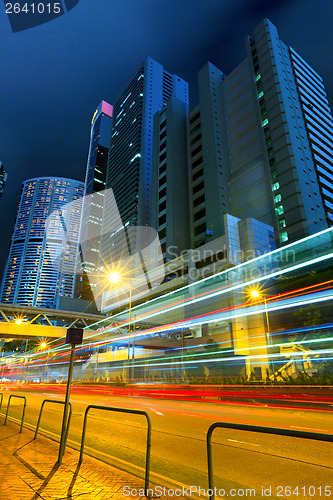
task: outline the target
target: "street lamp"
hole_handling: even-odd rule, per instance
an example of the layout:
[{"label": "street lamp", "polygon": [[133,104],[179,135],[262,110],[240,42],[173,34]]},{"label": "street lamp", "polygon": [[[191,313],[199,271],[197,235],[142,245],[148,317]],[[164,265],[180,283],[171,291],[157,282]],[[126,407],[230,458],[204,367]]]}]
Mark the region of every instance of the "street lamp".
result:
[{"label": "street lamp", "polygon": [[[265,333],[266,341],[268,349],[271,345],[270,330],[270,326],[268,313],[267,302],[266,298],[262,292],[260,288],[253,288],[249,290],[249,292],[250,298],[254,301],[258,302],[263,301],[264,303],[265,310],[265,314],[267,326],[267,333]],[[270,366],[270,371],[274,371],[271,364],[269,363],[267,364]]]},{"label": "street lamp", "polygon": [[264,303],[265,308],[265,312],[267,327],[267,332],[266,336],[267,344],[270,345],[270,326],[268,313],[267,302],[266,298],[263,294],[261,290],[261,289],[254,288],[249,291],[249,293],[251,298],[255,301],[263,301]]},{"label": "street lamp", "polygon": [[260,297],[260,294],[258,290],[256,289],[252,289],[254,290],[251,290],[250,294],[252,298],[256,298],[255,299]]},{"label": "street lamp", "polygon": [[[265,329],[265,334],[267,350],[267,354],[269,355],[269,348],[271,347],[270,326],[266,297],[261,288],[257,287],[258,288],[252,288],[248,289],[247,294],[252,302],[259,303],[264,303],[265,311],[266,322],[267,326]],[[267,363],[270,373],[274,372],[274,368],[268,357]]]},{"label": "street lamp", "polygon": [[[132,278],[128,279],[129,287],[129,314],[128,333],[129,337],[128,342],[128,375],[130,369],[129,365],[130,357],[130,345],[131,323],[132,301],[132,280],[133,282]],[[110,282],[115,285],[122,281],[122,277],[119,273],[115,271],[116,272],[111,272],[108,277]],[[134,346],[133,348],[133,362],[134,360]]]},{"label": "street lamp", "polygon": [[119,282],[121,278],[118,272],[111,272],[108,277],[109,281],[113,284],[115,284]]},{"label": "street lamp", "polygon": [[48,365],[50,349],[50,345],[44,340],[40,342],[39,347],[40,350],[46,350],[47,348],[47,356],[45,369],[46,379],[47,382],[48,378]]},{"label": "street lamp", "polygon": [[[15,320],[15,324],[17,325],[21,325],[23,323],[22,318],[16,318]],[[22,385],[23,372],[24,368],[24,364],[22,364],[21,375],[21,383]],[[22,350],[23,341],[22,340],[21,349]],[[24,362],[24,357],[23,360]]]}]

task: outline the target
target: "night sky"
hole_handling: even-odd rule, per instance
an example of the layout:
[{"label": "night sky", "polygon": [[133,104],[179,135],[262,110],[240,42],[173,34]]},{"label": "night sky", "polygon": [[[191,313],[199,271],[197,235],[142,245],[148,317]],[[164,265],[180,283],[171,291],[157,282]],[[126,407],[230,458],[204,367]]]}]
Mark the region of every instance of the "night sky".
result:
[{"label": "night sky", "polygon": [[0,6],[1,60],[0,100],[0,159],[4,164],[8,173],[8,180],[0,206],[1,227],[0,274],[6,258],[22,181],[31,177],[56,175],[84,180],[89,141],[91,117],[101,99],[113,103],[145,57],[149,55],[164,65],[169,72],[178,74],[190,84],[191,108],[196,104],[196,74],[208,59],[228,75],[245,57],[245,38],[265,16],[277,26],[282,41],[293,47],[323,78],[331,105],[333,105],[333,0],[81,0],[70,12],[46,24],[13,34],[2,2]]}]

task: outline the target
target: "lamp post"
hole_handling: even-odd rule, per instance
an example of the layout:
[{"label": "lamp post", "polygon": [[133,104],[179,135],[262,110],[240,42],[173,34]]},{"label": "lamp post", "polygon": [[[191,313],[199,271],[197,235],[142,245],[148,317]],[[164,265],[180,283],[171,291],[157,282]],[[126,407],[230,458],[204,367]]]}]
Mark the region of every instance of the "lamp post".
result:
[{"label": "lamp post", "polygon": [[268,312],[266,297],[263,296],[258,289],[254,289],[250,291],[250,293],[251,297],[256,300],[261,300],[264,302],[265,310],[265,314],[267,326],[266,340],[268,345],[271,345],[270,338],[270,326]]},{"label": "lamp post", "polygon": [[184,338],[184,329],[182,329],[181,332],[181,379],[184,384],[186,377],[186,373],[184,365],[184,349],[185,345]]},{"label": "lamp post", "polygon": [[[25,358],[27,350],[28,342],[28,340],[26,340],[25,351],[23,359],[22,367],[21,372],[21,384],[22,386],[22,382],[25,366]],[[21,325],[23,322],[24,321],[20,318],[16,318],[15,320],[15,324],[17,325]],[[23,345],[23,342],[22,343]]]},{"label": "lamp post", "polygon": [[[263,294],[260,289],[255,288],[250,290],[249,294],[252,299],[257,302],[261,301],[264,303],[265,311],[265,315],[267,327],[265,332],[266,344],[268,348],[271,347],[270,329],[270,325],[266,298]],[[268,362],[268,365],[271,372],[273,371],[272,366],[270,362]]]},{"label": "lamp post", "polygon": [[46,382],[48,378],[48,368],[49,352],[50,350],[49,345],[46,341],[42,341],[39,348],[42,350],[46,350],[47,348],[47,355],[45,368]]},{"label": "lamp post", "polygon": [[[127,379],[129,382],[130,374],[130,356],[131,342],[130,338],[131,332],[131,324],[132,302],[132,279],[128,279],[129,285],[129,312],[128,333],[128,337],[129,335],[128,342],[128,360],[127,375]],[[119,283],[122,279],[121,275],[117,272],[111,272],[109,275],[109,281],[113,284],[115,285]],[[134,361],[134,346],[133,348],[133,363]],[[133,365],[133,372],[134,370],[134,363]]]},{"label": "lamp post", "polygon": [[[134,381],[134,373],[135,369],[134,365],[135,357],[135,337],[133,337],[132,342],[132,355],[131,372],[131,377]],[[133,331],[135,334],[135,323],[136,317],[134,314],[133,321]]]}]

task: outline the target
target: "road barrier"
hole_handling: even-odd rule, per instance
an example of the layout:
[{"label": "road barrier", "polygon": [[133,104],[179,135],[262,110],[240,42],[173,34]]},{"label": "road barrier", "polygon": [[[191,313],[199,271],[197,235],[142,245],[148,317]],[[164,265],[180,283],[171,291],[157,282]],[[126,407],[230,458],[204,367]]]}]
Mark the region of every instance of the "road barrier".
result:
[{"label": "road barrier", "polygon": [[104,410],[118,412],[142,415],[146,417],[147,423],[147,437],[146,456],[145,479],[145,489],[146,497],[148,494],[149,485],[150,463],[151,434],[151,424],[149,416],[146,411],[120,408],[116,407],[110,407],[94,405],[89,405],[86,409],[85,413],[82,433],[79,463],[81,463],[83,459],[84,446],[86,430],[87,418],[89,410],[92,409]]},{"label": "road barrier", "polygon": [[[45,399],[42,403],[40,410],[35,432],[34,437],[34,441],[37,437],[42,413],[44,406],[46,402],[60,404],[64,405],[66,403],[63,401],[53,400],[49,399]],[[65,436],[65,446],[63,447],[66,447],[66,445],[68,434],[71,417],[72,411],[72,407],[71,403],[69,403],[69,407],[70,407]]]},{"label": "road barrier", "polygon": [[209,428],[207,432],[206,442],[207,446],[207,456],[208,478],[210,497],[209,495],[210,500],[215,500],[213,478],[212,452],[211,447],[211,439],[213,431],[217,428],[224,428],[255,432],[260,433],[294,437],[306,439],[311,439],[329,442],[333,442],[333,434],[326,434],[292,430],[269,427],[257,426],[245,424],[241,424],[221,422],[214,422]]},{"label": "road barrier", "polygon": [[26,403],[26,397],[24,396],[10,395],[8,401],[7,409],[5,418],[4,425],[6,425],[7,421],[8,413],[10,405],[11,398],[17,398],[24,399],[23,411],[22,414],[20,430],[19,432],[21,433],[22,432],[24,416],[25,415]]}]

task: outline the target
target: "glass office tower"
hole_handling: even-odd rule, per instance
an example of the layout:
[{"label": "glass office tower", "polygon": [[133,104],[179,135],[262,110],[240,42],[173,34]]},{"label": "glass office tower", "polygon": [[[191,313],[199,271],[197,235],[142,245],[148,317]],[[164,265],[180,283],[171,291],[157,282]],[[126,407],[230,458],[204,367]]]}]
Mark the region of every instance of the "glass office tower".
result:
[{"label": "glass office tower", "polygon": [[55,307],[56,301],[59,296],[73,297],[74,292],[76,265],[78,254],[78,243],[84,182],[64,178],[52,177],[41,177],[27,180],[23,182],[21,195],[8,257],[3,276],[1,288],[1,302],[18,304],[30,306]]},{"label": "glass office tower", "polygon": [[89,282],[88,276],[95,273],[99,264],[99,254],[104,202],[104,193],[106,182],[107,166],[112,124],[113,107],[103,100],[99,105],[93,116],[91,127],[90,143],[86,173],[85,184],[85,196],[83,200],[80,242],[80,258],[82,266],[82,274],[79,289],[77,293],[82,299],[89,300],[93,299],[90,288],[93,284]]}]

